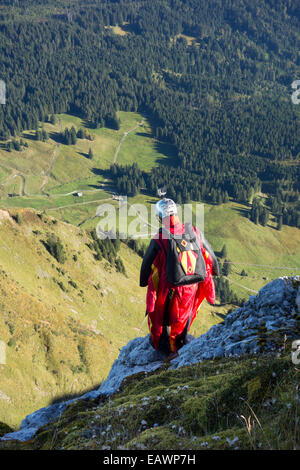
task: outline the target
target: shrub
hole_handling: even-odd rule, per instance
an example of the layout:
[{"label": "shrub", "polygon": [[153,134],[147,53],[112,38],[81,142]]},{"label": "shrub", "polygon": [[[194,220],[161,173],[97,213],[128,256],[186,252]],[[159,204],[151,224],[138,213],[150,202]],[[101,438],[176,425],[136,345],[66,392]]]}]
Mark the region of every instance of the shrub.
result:
[{"label": "shrub", "polygon": [[16,223],[20,224],[22,223],[22,219],[19,213],[16,214],[12,216]]},{"label": "shrub", "polygon": [[78,285],[73,280],[69,280],[69,283],[73,288],[78,289]]},{"label": "shrub", "polygon": [[47,242],[44,242],[44,244],[49,253],[60,263],[63,264],[66,260],[66,256],[64,248],[61,242],[57,236],[53,234],[50,234],[47,239]]}]

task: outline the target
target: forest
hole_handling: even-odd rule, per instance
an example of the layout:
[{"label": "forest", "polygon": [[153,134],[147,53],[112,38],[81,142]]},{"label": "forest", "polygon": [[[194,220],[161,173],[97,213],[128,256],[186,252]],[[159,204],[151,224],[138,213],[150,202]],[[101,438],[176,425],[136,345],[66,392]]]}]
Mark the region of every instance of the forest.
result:
[{"label": "forest", "polygon": [[[174,146],[176,157],[171,165],[161,165],[150,173],[142,172],[137,166],[112,168],[111,172],[120,193],[135,194],[142,189],[156,195],[157,186],[168,185],[168,194],[180,203],[191,199],[220,204],[232,199],[252,204],[250,218],[255,223],[266,224],[270,213],[277,217],[279,230],[282,224],[300,226],[299,207],[300,173],[299,160],[300,150],[299,107],[291,101],[292,82],[300,78],[299,34],[300,18],[300,4],[289,0],[141,0],[95,0],[85,3],[79,0],[65,2],[50,0],[7,0],[1,2],[0,17],[0,79],[6,83],[7,101],[0,109],[0,138],[4,141],[12,139],[7,149],[22,147],[22,141],[17,140],[24,129],[38,129],[38,123],[58,113],[69,113],[82,116],[90,129],[104,126],[117,129],[119,125],[116,112],[120,110],[144,112],[151,121],[154,134],[158,141],[167,141]],[[259,191],[267,196],[267,204],[261,207],[254,197]],[[63,138],[71,144],[76,136],[66,133]],[[114,33],[114,26],[122,27],[122,35]],[[48,137],[37,134],[37,138],[42,140]]]}]

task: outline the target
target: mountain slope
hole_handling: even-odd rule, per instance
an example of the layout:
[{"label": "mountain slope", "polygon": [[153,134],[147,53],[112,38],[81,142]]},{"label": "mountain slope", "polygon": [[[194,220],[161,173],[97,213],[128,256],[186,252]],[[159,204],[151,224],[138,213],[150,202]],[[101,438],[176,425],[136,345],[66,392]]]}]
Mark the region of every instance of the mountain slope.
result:
[{"label": "mountain slope", "polygon": [[[168,367],[150,347],[148,338],[136,338],[123,348],[107,379],[99,389],[65,406],[63,415],[50,424],[52,409],[38,411],[24,421],[20,432],[6,436],[1,448],[54,449],[177,449],[296,449],[300,447],[298,393],[299,371],[295,357],[291,360],[290,352],[291,340],[299,335],[300,291],[300,277],[278,279],[264,287],[256,297],[251,297],[244,306],[228,315],[223,324],[213,328],[181,349],[178,357]],[[9,439],[22,439],[32,437],[31,427],[39,422],[45,424],[31,441],[19,444]],[[217,347],[221,340],[228,345],[222,351]],[[42,417],[48,413],[48,423]],[[244,336],[240,338],[239,331],[244,331]],[[241,348],[247,342],[248,348]],[[246,322],[250,328],[247,333]]]},{"label": "mountain slope", "polygon": [[[144,291],[138,287],[137,282],[140,259],[122,243],[120,251],[126,270],[126,276],[118,272],[106,260],[96,261],[93,251],[86,245],[92,242],[86,233],[77,228],[29,210],[11,212],[15,219],[5,211],[1,211],[0,272],[0,338],[6,345],[6,364],[1,366],[0,393],[0,420],[14,426],[29,412],[66,394],[70,395],[97,385],[107,374],[112,363],[122,346],[137,335],[143,319],[144,305]],[[66,253],[66,260],[62,265],[45,249],[49,234],[54,234],[61,242]]]},{"label": "mountain slope", "polygon": [[[6,364],[0,364],[0,420],[11,426],[18,426],[23,418],[29,413],[56,400],[84,393],[88,389],[97,387],[108,373],[121,348],[130,340],[148,332],[147,322],[144,315],[146,290],[139,287],[139,274],[141,258],[124,244],[120,244],[118,254],[126,270],[126,276],[114,268],[114,259],[111,264],[104,257],[100,261],[95,258],[94,241],[86,231],[31,209],[21,209],[8,211],[0,209],[0,341],[6,345]],[[226,311],[225,307],[213,307],[204,303],[201,309],[201,314],[194,323],[191,334],[199,335],[212,325],[219,322]],[[52,236],[62,245],[61,263],[51,255],[47,248]]]}]

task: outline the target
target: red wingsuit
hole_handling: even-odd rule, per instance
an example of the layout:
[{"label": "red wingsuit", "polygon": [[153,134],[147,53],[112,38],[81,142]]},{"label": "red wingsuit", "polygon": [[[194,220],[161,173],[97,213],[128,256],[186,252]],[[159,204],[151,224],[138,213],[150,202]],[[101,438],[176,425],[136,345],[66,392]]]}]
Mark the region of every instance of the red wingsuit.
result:
[{"label": "red wingsuit", "polygon": [[[152,343],[155,349],[159,350],[161,336],[163,332],[165,307],[170,288],[172,291],[172,297],[170,301],[168,309],[169,321],[169,348],[171,352],[177,352],[179,345],[178,340],[182,335],[186,335],[199,310],[202,301],[206,298],[209,303],[214,304],[215,300],[215,288],[212,275],[219,275],[218,264],[213,252],[203,236],[203,239],[198,229],[193,227],[199,241],[204,259],[205,259],[207,275],[205,281],[198,283],[181,286],[175,286],[170,284],[167,279],[166,268],[166,255],[168,244],[168,240],[163,238],[161,232],[155,235],[150,244],[144,257],[141,269],[140,286],[147,286],[146,308],[148,315],[148,324]],[[179,220],[177,216],[171,216],[168,222],[168,229],[174,234],[180,234],[184,233],[184,226]],[[164,250],[161,244],[164,244]]]}]

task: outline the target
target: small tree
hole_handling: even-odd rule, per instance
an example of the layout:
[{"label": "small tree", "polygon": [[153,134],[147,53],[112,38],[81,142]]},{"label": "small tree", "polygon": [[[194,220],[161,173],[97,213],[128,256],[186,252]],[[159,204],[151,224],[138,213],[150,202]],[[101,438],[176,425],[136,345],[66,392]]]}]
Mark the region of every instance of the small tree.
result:
[{"label": "small tree", "polygon": [[126,273],[125,267],[121,259],[121,258],[117,257],[119,258],[116,258],[115,263],[115,267],[117,271],[125,275]]},{"label": "small tree", "polygon": [[269,218],[269,211],[265,208],[263,208],[263,210],[259,217],[261,225],[266,226],[268,222]]},{"label": "small tree", "polygon": [[49,137],[47,131],[44,129],[42,129],[42,141],[44,142],[49,139]]},{"label": "small tree", "polygon": [[20,142],[15,139],[14,139],[12,143],[13,143],[13,147],[16,151],[20,151],[21,149],[21,147]]},{"label": "small tree", "polygon": [[277,219],[277,230],[281,231],[280,230],[282,229],[283,217],[282,215],[279,215]]},{"label": "small tree", "polygon": [[84,139],[85,137],[85,136],[84,132],[82,128],[80,128],[77,133],[77,138]]},{"label": "small tree", "polygon": [[56,117],[53,113],[50,117],[50,123],[54,125],[56,124],[57,120],[56,121]]},{"label": "small tree", "polygon": [[72,143],[71,135],[69,129],[67,128],[65,128],[63,135],[64,143],[67,145],[71,145]]},{"label": "small tree", "polygon": [[74,145],[76,144],[77,140],[76,134],[76,130],[75,130],[74,126],[72,126],[70,132],[71,144]]},{"label": "small tree", "polygon": [[57,236],[53,234],[49,234],[51,235],[48,235],[47,241],[45,245],[48,251],[59,263],[63,264],[66,260],[66,256],[64,248],[61,242]]},{"label": "small tree", "polygon": [[35,137],[37,141],[41,141],[42,139],[42,131],[38,129],[36,129]]},{"label": "small tree", "polygon": [[224,276],[228,276],[229,275],[231,271],[231,267],[229,261],[227,260],[225,260],[223,266],[223,274]]},{"label": "small tree", "polygon": [[226,258],[227,254],[227,248],[225,244],[224,244],[220,254],[221,258]]},{"label": "small tree", "polygon": [[91,148],[92,147],[89,148],[88,157],[89,159],[93,159],[93,155],[94,157],[93,152]]}]

